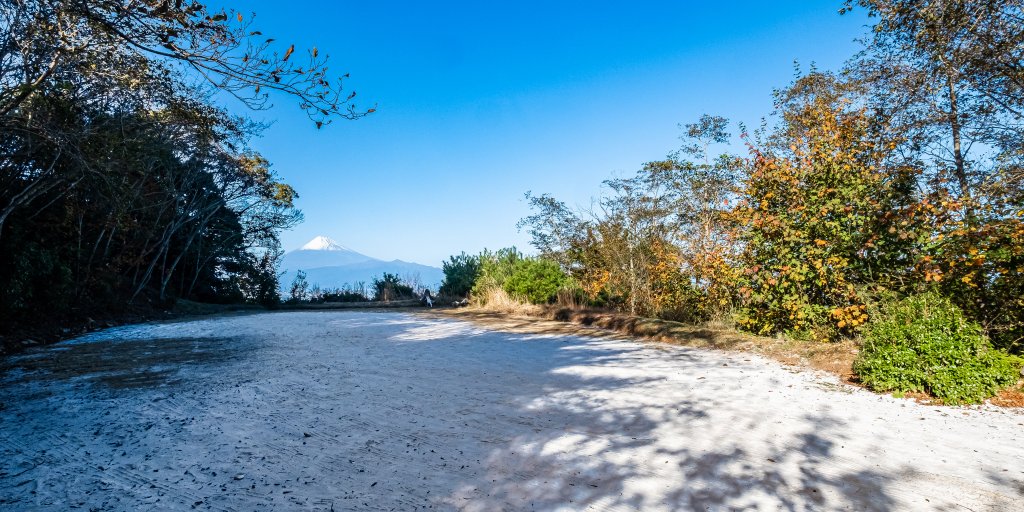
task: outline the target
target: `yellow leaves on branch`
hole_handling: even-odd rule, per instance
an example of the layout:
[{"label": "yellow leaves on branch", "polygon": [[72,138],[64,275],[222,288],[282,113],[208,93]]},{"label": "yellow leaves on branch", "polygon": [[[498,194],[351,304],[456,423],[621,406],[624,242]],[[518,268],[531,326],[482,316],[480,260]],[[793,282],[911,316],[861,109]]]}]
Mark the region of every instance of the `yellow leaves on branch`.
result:
[{"label": "yellow leaves on branch", "polygon": [[838,328],[842,329],[847,328],[854,328],[867,322],[868,318],[865,305],[851,305],[851,306],[834,308],[830,313]]}]

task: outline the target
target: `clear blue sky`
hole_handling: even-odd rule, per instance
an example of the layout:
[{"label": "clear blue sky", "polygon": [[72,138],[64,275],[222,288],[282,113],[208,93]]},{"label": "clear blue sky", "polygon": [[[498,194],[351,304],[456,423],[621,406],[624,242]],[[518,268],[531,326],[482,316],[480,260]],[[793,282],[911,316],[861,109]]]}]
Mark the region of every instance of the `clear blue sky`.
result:
[{"label": "clear blue sky", "polygon": [[252,146],[267,157],[284,180],[297,188],[306,222],[281,237],[287,251],[322,233],[370,256],[438,265],[450,254],[513,245],[529,251],[527,234],[518,232],[514,224],[529,213],[523,193],[551,193],[573,205],[588,206],[605,178],[630,174],[646,162],[663,157],[679,145],[677,124],[693,121],[702,113],[722,115],[755,127],[771,110],[771,90],[792,80],[795,61],[833,70],[858,49],[855,39],[866,32],[867,19],[862,12],[840,16],[841,1],[746,2],[475,2],[471,3],[291,2],[262,0],[247,2],[242,10],[256,12],[256,26],[284,46],[316,47],[330,55],[332,72],[352,74],[348,83],[364,106],[376,105],[377,113],[357,121],[340,121],[318,131],[291,100],[276,97],[274,109],[250,114],[273,124]]}]

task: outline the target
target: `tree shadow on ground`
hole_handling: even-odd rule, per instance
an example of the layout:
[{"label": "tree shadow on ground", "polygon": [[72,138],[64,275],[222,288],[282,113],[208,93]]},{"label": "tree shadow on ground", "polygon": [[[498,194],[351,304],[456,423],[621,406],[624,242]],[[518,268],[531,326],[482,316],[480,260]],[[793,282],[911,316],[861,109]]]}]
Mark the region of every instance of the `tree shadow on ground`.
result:
[{"label": "tree shadow on ground", "polygon": [[131,342],[106,341],[87,343],[72,343],[32,350],[0,361],[0,377],[18,375],[7,379],[12,383],[45,380],[61,380],[80,379],[114,388],[148,388],[175,383],[182,367],[203,365],[212,366],[221,365],[244,354],[240,340],[233,338],[187,337],[181,338],[136,340]]},{"label": "tree shadow on ground", "polygon": [[[908,475],[910,471],[894,474],[870,469],[832,465],[835,447],[846,435],[839,420],[826,413],[808,413],[777,428],[763,426],[777,417],[745,417],[739,404],[729,402],[737,395],[727,381],[716,380],[711,385],[675,382],[665,377],[675,371],[699,376],[719,369],[719,363],[685,350],[659,351],[637,345],[608,342],[581,344],[579,339],[549,332],[537,335],[509,335],[506,344],[529,347],[530,360],[521,365],[542,375],[543,384],[508,387],[511,399],[487,409],[461,412],[465,415],[480,414],[496,419],[512,416],[520,423],[501,427],[506,434],[500,446],[479,445],[487,472],[461,484],[443,503],[464,510],[572,509],[687,510],[747,509],[784,510],[818,510],[829,507],[862,510],[892,510],[897,504],[887,491],[887,483]],[[465,339],[428,336],[420,332],[420,339],[443,343],[465,343]],[[399,339],[417,339],[405,333]],[[688,385],[691,392],[678,393]]]},{"label": "tree shadow on ground", "polygon": [[[392,313],[284,312],[139,329],[122,340],[61,344],[2,362],[0,407],[0,493],[11,506],[68,505],[106,509],[140,509],[467,510],[871,510],[952,508],[943,482],[886,459],[886,447],[847,422],[853,417],[822,394],[818,401],[788,399],[780,392],[803,381],[743,354],[621,342],[616,335],[583,338],[562,332],[497,333],[468,323]],[[131,386],[115,387],[104,376],[131,373],[141,375],[178,368],[168,379],[136,379]],[[982,493],[976,482],[965,482],[971,502],[994,510],[1010,501]],[[1008,489],[1019,490],[1011,474],[1002,475]],[[80,381],[104,392],[80,393]]]}]

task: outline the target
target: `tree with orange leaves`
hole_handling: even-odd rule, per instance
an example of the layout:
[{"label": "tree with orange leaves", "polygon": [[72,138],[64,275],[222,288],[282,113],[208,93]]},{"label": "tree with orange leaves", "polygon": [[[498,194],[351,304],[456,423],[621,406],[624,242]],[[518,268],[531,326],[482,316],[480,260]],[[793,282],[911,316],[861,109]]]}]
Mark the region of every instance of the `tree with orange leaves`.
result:
[{"label": "tree with orange leaves", "polygon": [[763,335],[782,332],[826,338],[853,333],[869,319],[858,287],[905,274],[914,268],[914,243],[919,236],[901,213],[913,206],[913,172],[885,167],[887,147],[878,143],[871,117],[854,102],[856,94],[830,74],[811,72],[775,95],[784,121],[766,143],[751,147],[751,162],[743,184],[742,201],[733,213],[737,226],[737,238],[742,245],[744,269],[740,291],[743,308],[740,324]]}]

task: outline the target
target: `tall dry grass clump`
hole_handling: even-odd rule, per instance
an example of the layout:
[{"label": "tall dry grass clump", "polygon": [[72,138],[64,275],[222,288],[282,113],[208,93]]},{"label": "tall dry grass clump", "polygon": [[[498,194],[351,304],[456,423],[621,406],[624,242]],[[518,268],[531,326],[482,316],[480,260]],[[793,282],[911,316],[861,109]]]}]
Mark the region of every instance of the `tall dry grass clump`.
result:
[{"label": "tall dry grass clump", "polygon": [[544,310],[542,306],[531,304],[520,298],[511,295],[503,289],[499,287],[490,287],[473,296],[473,304],[480,309],[507,314],[523,316],[535,316],[543,314]]}]

